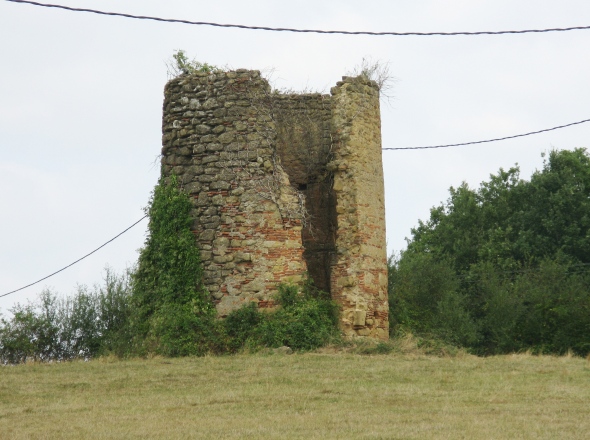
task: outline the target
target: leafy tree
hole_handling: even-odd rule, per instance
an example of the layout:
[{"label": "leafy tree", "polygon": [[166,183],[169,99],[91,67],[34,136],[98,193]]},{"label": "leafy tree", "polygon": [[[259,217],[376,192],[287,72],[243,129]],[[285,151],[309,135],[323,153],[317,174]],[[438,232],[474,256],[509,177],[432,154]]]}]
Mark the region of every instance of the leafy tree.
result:
[{"label": "leafy tree", "polygon": [[564,351],[571,348],[581,353],[588,349],[590,334],[582,331],[589,324],[579,310],[589,310],[590,297],[580,292],[588,291],[589,279],[585,270],[590,261],[590,158],[584,148],[571,151],[551,151],[542,168],[534,173],[529,182],[520,178],[518,167],[500,171],[474,191],[466,184],[450,189],[450,196],[446,203],[431,209],[430,218],[413,229],[407,250],[402,253],[398,261],[391,261],[390,297],[394,306],[392,324],[407,325],[418,331],[434,331],[444,336],[443,325],[448,319],[444,319],[439,304],[444,295],[456,302],[444,310],[454,309],[477,328],[477,337],[466,339],[468,326],[459,326],[445,336],[449,341],[460,342],[484,353],[533,348],[539,351]]},{"label": "leafy tree", "polygon": [[510,168],[507,172],[502,169],[487,182],[483,182],[478,190],[472,190],[464,183],[458,189],[450,188],[450,197],[447,202],[431,210],[430,219],[426,222],[420,221],[418,227],[412,230],[412,237],[407,252],[431,252],[452,257],[458,271],[469,270],[470,265],[484,260],[505,268],[515,268],[515,263],[524,263],[533,260],[537,263],[546,258],[552,258],[560,252],[578,262],[590,263],[590,159],[583,148],[572,151],[552,151],[542,170],[534,173],[530,181],[520,180],[518,167]]},{"label": "leafy tree", "polygon": [[421,334],[429,334],[455,344],[468,345],[476,339],[476,330],[467,310],[464,296],[459,290],[459,280],[449,262],[444,260],[437,261],[431,253],[419,253],[397,260],[389,259],[389,274],[390,288],[389,292],[390,316],[390,325],[392,329],[405,328]]}]

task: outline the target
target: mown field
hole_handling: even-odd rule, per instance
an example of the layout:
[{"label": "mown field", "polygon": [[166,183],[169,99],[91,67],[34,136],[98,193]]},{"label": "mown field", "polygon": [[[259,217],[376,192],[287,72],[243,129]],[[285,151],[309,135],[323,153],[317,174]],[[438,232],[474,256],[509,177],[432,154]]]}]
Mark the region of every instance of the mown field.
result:
[{"label": "mown field", "polygon": [[229,438],[480,439],[587,439],[590,435],[590,362],[583,358],[515,355],[480,358],[468,355],[445,357],[406,354],[364,355],[325,352],[287,355],[267,354],[175,359],[155,358],[122,361],[110,358],[54,364],[34,364],[0,367],[0,439],[140,439]]}]

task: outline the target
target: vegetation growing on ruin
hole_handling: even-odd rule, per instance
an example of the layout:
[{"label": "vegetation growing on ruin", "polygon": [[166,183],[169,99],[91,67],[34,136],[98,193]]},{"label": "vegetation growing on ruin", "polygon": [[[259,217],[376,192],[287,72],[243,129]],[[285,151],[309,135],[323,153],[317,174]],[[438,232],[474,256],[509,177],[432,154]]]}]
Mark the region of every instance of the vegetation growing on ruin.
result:
[{"label": "vegetation growing on ruin", "polygon": [[218,319],[209,294],[202,284],[202,270],[198,247],[190,226],[192,205],[187,194],[180,189],[176,178],[172,176],[168,181],[161,179],[155,188],[146,212],[150,218],[145,246],[141,249],[136,269],[120,277],[107,270],[104,286],[96,286],[93,291],[81,286],[73,297],[63,298],[48,291],[43,292],[36,303],[18,304],[11,310],[13,318],[0,320],[0,363],[16,364],[32,360],[43,361],[88,358],[108,354],[123,356],[151,355],[178,356],[230,353],[288,346],[295,350],[312,350],[338,338],[338,306],[325,294],[308,283],[302,287],[280,284],[276,300],[280,307],[276,311],[261,313],[254,303],[232,312],[226,319]]},{"label": "vegetation growing on ruin", "polygon": [[474,191],[465,184],[451,189],[449,201],[432,209],[428,221],[423,221],[414,229],[406,251],[389,262],[390,321],[394,330],[404,327],[420,334],[430,334],[455,344],[470,348],[474,353],[489,354],[528,350],[538,353],[564,353],[570,350],[584,356],[590,351],[590,158],[584,148],[571,151],[551,151],[541,171],[536,171],[528,181],[520,178],[518,167],[500,171]]},{"label": "vegetation growing on ruin", "polygon": [[360,76],[373,81],[377,84],[380,93],[380,97],[388,100],[393,97],[392,92],[393,86],[395,82],[395,78],[390,71],[390,63],[378,60],[374,60],[369,57],[363,57],[360,63],[353,68],[347,75],[355,77]]},{"label": "vegetation growing on ruin", "polygon": [[172,176],[167,183],[162,177],[154,190],[147,211],[149,218],[148,235],[144,246],[140,252],[136,270],[132,273],[132,304],[133,314],[130,322],[134,336],[135,351],[150,351],[171,356],[203,354],[209,351],[210,343],[207,333],[214,326],[215,310],[202,283],[202,268],[200,260],[200,252],[196,244],[194,235],[190,229],[192,222],[190,214],[192,205],[187,195],[180,190],[176,177]]},{"label": "vegetation growing on ruin", "polygon": [[196,59],[190,59],[186,54],[184,50],[176,50],[172,56],[172,60],[166,63],[168,71],[169,78],[175,78],[181,75],[189,75],[201,72],[202,73],[214,73],[224,71],[220,67],[206,63],[201,62]]}]

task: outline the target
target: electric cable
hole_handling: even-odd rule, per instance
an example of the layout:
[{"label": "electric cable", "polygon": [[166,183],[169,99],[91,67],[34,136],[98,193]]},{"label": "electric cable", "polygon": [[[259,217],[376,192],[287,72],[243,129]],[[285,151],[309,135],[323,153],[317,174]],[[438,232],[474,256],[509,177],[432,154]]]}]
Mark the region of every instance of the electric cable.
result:
[{"label": "electric cable", "polygon": [[[539,273],[544,269],[541,267],[534,268],[509,271],[500,271],[495,273],[502,274],[508,274],[506,275],[495,279],[500,282],[508,280],[514,280],[513,275],[532,273]],[[570,275],[579,274],[583,274],[589,270],[590,270],[589,263],[581,263],[573,265],[567,267],[567,274]],[[466,273],[461,274],[457,274],[457,278],[468,284],[476,284],[481,282],[482,278],[476,275],[475,279],[468,279],[474,274]]]},{"label": "electric cable", "polygon": [[77,12],[85,12],[102,15],[155,21],[173,23],[179,23],[193,25],[227,28],[233,28],[249,30],[257,30],[279,32],[326,34],[353,35],[380,36],[466,36],[489,35],[518,34],[555,32],[562,32],[578,30],[589,30],[590,26],[579,26],[558,28],[493,31],[475,31],[445,32],[391,32],[355,31],[331,30],[287,28],[262,26],[253,26],[237,24],[226,24],[211,22],[197,21],[193,21],[181,19],[170,19],[151,16],[134,15],[125,13],[111,12],[85,8],[76,8],[62,5],[52,4],[48,4],[25,0],[5,0],[10,2],[26,4],[43,7],[60,9]]},{"label": "electric cable", "polygon": [[22,287],[4,294],[0,295],[0,298],[4,297],[22,290],[37,284],[59,273],[81,261],[99,250],[116,239],[135,226],[145,219],[148,216],[146,215],[140,219],[120,233],[89,253],[78,259],[72,263],[34,282]]},{"label": "electric cable", "polygon": [[531,132],[527,133],[491,139],[476,141],[461,143],[441,145],[428,146],[414,147],[394,147],[382,148],[383,151],[400,150],[410,150],[429,149],[446,148],[450,147],[472,145],[493,142],[500,141],[522,137],[533,135],[545,132],[551,131],[576,125],[588,122],[590,122],[590,119],[586,119],[584,120],[567,124],[546,129]]}]

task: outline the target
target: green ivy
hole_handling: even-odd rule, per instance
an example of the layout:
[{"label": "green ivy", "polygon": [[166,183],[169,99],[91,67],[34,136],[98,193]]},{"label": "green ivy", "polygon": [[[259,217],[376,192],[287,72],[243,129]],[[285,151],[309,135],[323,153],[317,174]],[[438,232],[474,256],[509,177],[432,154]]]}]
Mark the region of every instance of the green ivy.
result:
[{"label": "green ivy", "polygon": [[144,246],[140,252],[137,268],[132,277],[134,315],[132,321],[137,346],[169,355],[200,354],[204,348],[194,342],[203,339],[203,329],[214,325],[215,310],[202,283],[202,269],[199,250],[191,229],[192,218],[190,214],[192,207],[189,196],[179,189],[177,177],[173,176],[167,180],[161,178],[154,190],[149,205],[146,209],[149,219],[148,236]]}]

